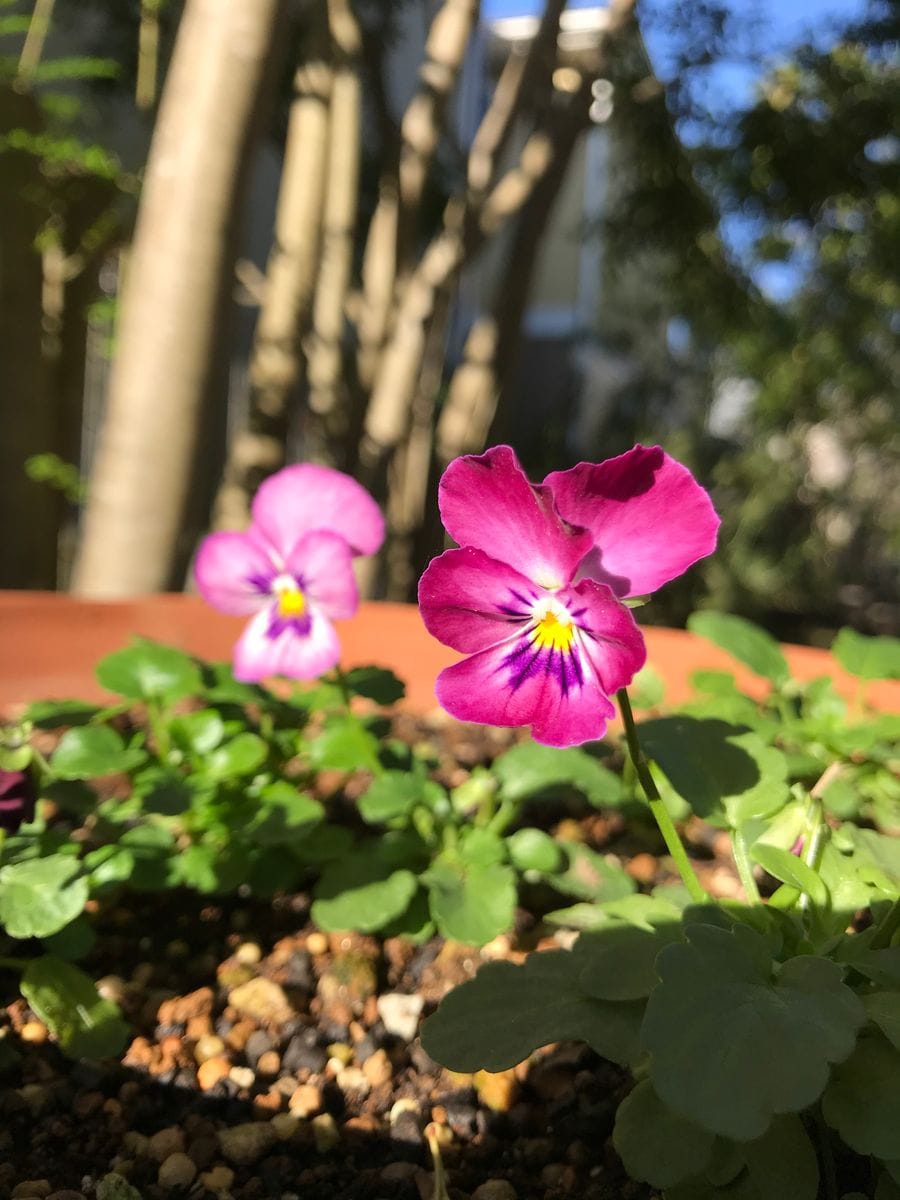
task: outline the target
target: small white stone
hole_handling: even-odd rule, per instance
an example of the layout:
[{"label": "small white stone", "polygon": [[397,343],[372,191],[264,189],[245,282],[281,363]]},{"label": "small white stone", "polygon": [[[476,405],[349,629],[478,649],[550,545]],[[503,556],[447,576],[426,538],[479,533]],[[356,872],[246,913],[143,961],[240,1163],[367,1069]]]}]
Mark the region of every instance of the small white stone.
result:
[{"label": "small white stone", "polygon": [[378,997],[377,1010],[387,1032],[409,1043],[415,1038],[424,1002],[423,997],[413,994],[387,993]]}]

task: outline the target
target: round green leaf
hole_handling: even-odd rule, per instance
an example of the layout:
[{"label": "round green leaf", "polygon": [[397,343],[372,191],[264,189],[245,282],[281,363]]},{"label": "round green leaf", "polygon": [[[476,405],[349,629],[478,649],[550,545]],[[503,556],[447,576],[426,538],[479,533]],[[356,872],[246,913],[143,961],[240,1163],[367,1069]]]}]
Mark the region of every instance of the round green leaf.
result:
[{"label": "round green leaf", "polygon": [[362,666],[351,669],[343,675],[342,682],[352,693],[371,700],[380,705],[387,706],[395,703],[405,696],[405,685],[391,670],[375,666]]},{"label": "round green leaf", "polygon": [[392,770],[385,772],[373,781],[369,788],[357,801],[360,814],[366,822],[372,824],[383,823],[396,818],[407,816],[418,804],[423,803],[425,796],[425,780],[406,771]]},{"label": "round green leaf", "polygon": [[374,932],[399,917],[406,911],[418,886],[416,876],[406,868],[396,869],[376,855],[352,854],[342,860],[327,864],[317,885],[311,914],[314,921],[325,931],[354,930],[362,932]]},{"label": "round green leaf", "polygon": [[536,1049],[553,1041],[583,1041],[604,1057],[623,1065],[633,1063],[639,1055],[638,1036],[643,1005],[638,1003],[612,1004],[589,997],[579,988],[580,963],[569,951],[534,952],[521,966],[504,961],[485,964],[473,980],[452,990],[442,1001],[436,1013],[425,1021],[421,1038],[428,1055],[454,1071],[469,1072],[477,1070],[502,1071],[522,1062]]},{"label": "round green leaf", "polygon": [[[643,1031],[643,1044],[651,1054],[651,1078],[659,1096],[673,1110],[705,1128],[741,1141],[760,1137],[776,1113],[801,1111],[818,1098],[827,1083],[830,1065],[849,1057],[866,1014],[859,999],[842,981],[842,969],[834,962],[809,956],[789,960],[775,975],[766,940],[744,925],[729,931],[709,925],[693,924],[686,931],[687,942],[665,948],[655,963],[662,981],[649,997]],[[711,1047],[727,1047],[727,1053],[711,1053]]]},{"label": "round green leaf", "polygon": [[595,806],[616,805],[623,799],[624,789],[621,779],[586,752],[578,748],[555,748],[532,742],[523,742],[508,750],[494,761],[492,771],[500,782],[503,796],[508,801],[522,801],[540,793],[563,786],[577,789]]},{"label": "round green leaf", "polygon": [[62,1048],[73,1057],[102,1058],[117,1055],[125,1045],[129,1030],[116,1005],[100,997],[92,980],[73,964],[49,955],[30,961],[20,982],[22,993],[35,1013],[55,1034]]},{"label": "round green leaf", "polygon": [[205,772],[214,778],[224,780],[252,775],[267,760],[268,748],[264,740],[255,734],[246,732],[218,746],[208,754],[204,761]]},{"label": "round green leaf", "polygon": [[431,915],[442,935],[471,945],[483,945],[512,927],[516,898],[515,874],[510,867],[502,864],[480,865],[438,859],[421,878],[428,888]]},{"label": "round green leaf", "polygon": [[175,718],[171,723],[170,728],[175,742],[188,752],[201,756],[207,754],[220,744],[225,733],[225,724],[220,714],[212,709],[203,709]]},{"label": "round green leaf", "polygon": [[742,1146],[749,1178],[760,1200],[817,1200],[819,1189],[819,1170],[816,1154],[800,1118],[792,1114],[776,1117],[763,1136]]},{"label": "round green leaf", "polygon": [[883,636],[873,637],[863,635],[849,628],[843,628],[838,634],[832,645],[832,652],[841,666],[850,673],[864,680],[900,679],[900,639]]},{"label": "round green leaf", "polygon": [[90,779],[132,770],[146,761],[146,754],[138,748],[127,748],[119,734],[107,725],[75,727],[64,734],[50,760],[53,773],[61,779]]},{"label": "round green leaf", "polygon": [[690,615],[687,625],[692,632],[711,641],[748,667],[756,674],[771,681],[777,686],[783,684],[789,677],[788,665],[777,641],[762,629],[743,618],[734,615],[710,611],[702,611]]},{"label": "round green leaf", "polygon": [[518,830],[506,839],[508,852],[512,863],[521,871],[532,870],[549,874],[555,872],[561,864],[563,856],[561,849],[554,839],[544,831],[529,827]]},{"label": "round green leaf", "polygon": [[199,693],[202,689],[202,681],[199,667],[191,657],[178,649],[161,645],[148,640],[136,639],[130,646],[106,657],[97,665],[96,674],[101,685],[108,690],[134,700],[153,701],[170,701]]},{"label": "round green leaf", "polygon": [[879,1027],[881,1031],[897,1050],[900,1051],[900,990],[876,992],[864,995],[862,1000],[870,1020]]},{"label": "round green leaf", "polygon": [[29,859],[0,869],[0,921],[10,936],[15,938],[46,937],[59,931],[81,914],[88,897],[87,880],[79,876],[80,864],[70,857],[57,856]]},{"label": "round green leaf", "polygon": [[666,1188],[703,1170],[709,1160],[715,1138],[712,1133],[689,1122],[662,1103],[648,1080],[642,1080],[618,1108],[613,1135],[613,1143],[631,1177],[645,1181],[658,1188]]},{"label": "round green leaf", "polygon": [[824,1094],[822,1108],[826,1120],[857,1153],[889,1160],[898,1156],[898,1115],[900,1111],[900,1052],[883,1037],[879,1034],[861,1038],[852,1056],[835,1068],[832,1079]]},{"label": "round green leaf", "polygon": [[806,893],[814,905],[825,909],[829,903],[828,890],[817,872],[794,854],[775,846],[762,843],[758,843],[751,848],[751,856],[765,870],[776,879]]},{"label": "round green leaf", "polygon": [[259,798],[259,807],[253,820],[246,830],[246,834],[249,839],[262,845],[286,845],[308,834],[325,817],[325,810],[321,803],[286,781],[276,781],[263,789]]},{"label": "round green leaf", "polygon": [[603,856],[580,843],[563,841],[558,843],[567,855],[568,864],[565,870],[555,872],[549,879],[555,889],[567,895],[603,902],[618,900],[636,891],[636,883],[619,865],[607,862]]},{"label": "round green leaf", "polygon": [[378,757],[378,741],[355,716],[341,715],[329,719],[322,731],[309,742],[308,753],[313,768],[349,771],[361,769],[377,772],[381,767]]},{"label": "round green leaf", "polygon": [[614,925],[608,925],[596,935],[586,935],[579,939],[578,951],[584,962],[580,983],[588,994],[607,1000],[637,999],[648,996],[660,981],[656,968],[656,959],[664,947],[680,939],[682,935],[681,922],[665,925],[658,929],[650,931],[620,922]]}]

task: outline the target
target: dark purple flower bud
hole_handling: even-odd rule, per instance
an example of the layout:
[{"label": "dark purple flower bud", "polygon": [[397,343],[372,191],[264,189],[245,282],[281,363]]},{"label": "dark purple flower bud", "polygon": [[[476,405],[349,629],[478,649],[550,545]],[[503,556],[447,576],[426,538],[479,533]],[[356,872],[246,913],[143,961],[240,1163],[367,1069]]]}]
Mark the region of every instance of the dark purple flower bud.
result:
[{"label": "dark purple flower bud", "polygon": [[0,828],[8,833],[16,833],[21,824],[33,820],[35,815],[37,791],[32,773],[28,770],[16,771],[0,770]]}]

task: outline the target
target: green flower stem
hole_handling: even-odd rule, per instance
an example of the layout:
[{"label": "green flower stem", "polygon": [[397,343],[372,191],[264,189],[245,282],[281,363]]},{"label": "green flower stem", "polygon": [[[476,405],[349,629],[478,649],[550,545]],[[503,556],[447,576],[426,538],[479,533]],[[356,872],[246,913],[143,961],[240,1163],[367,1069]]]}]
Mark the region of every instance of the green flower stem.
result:
[{"label": "green flower stem", "polygon": [[162,760],[167,760],[171,749],[171,740],[168,728],[165,722],[161,706],[156,701],[148,701],[146,705],[147,718],[156,746],[157,755]]},{"label": "green flower stem", "polygon": [[762,903],[756,880],[753,874],[753,864],[745,836],[740,830],[734,830],[732,834],[732,851],[739,877],[749,902],[755,904]]},{"label": "green flower stem", "polygon": [[500,835],[504,832],[515,817],[518,811],[518,803],[510,800],[505,799],[500,802],[496,812],[488,823],[486,827],[489,832]]},{"label": "green flower stem", "polygon": [[630,758],[660,832],[685,886],[694,902],[700,904],[707,903],[709,898],[696,875],[670,815],[662,800],[642,751],[627,690],[623,688],[617,694]]},{"label": "green flower stem", "polygon": [[885,949],[890,947],[893,937],[900,928],[900,899],[896,899],[893,903],[886,916],[882,919],[870,944],[870,949]]},{"label": "green flower stem", "polygon": [[28,965],[27,960],[13,957],[0,957],[0,968],[6,969],[21,973],[25,971]]}]

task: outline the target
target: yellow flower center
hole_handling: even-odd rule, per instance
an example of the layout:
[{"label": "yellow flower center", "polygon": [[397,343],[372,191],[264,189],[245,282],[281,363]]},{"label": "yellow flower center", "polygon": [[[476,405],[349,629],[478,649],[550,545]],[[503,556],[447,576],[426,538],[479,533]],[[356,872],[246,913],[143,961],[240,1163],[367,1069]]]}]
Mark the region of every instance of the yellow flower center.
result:
[{"label": "yellow flower center", "polygon": [[283,618],[292,618],[302,616],[306,608],[306,601],[303,592],[294,586],[278,589],[278,615]]},{"label": "yellow flower center", "polygon": [[568,651],[572,645],[574,638],[574,628],[568,620],[561,620],[558,614],[549,608],[534,625],[534,643],[544,649],[564,651]]}]

